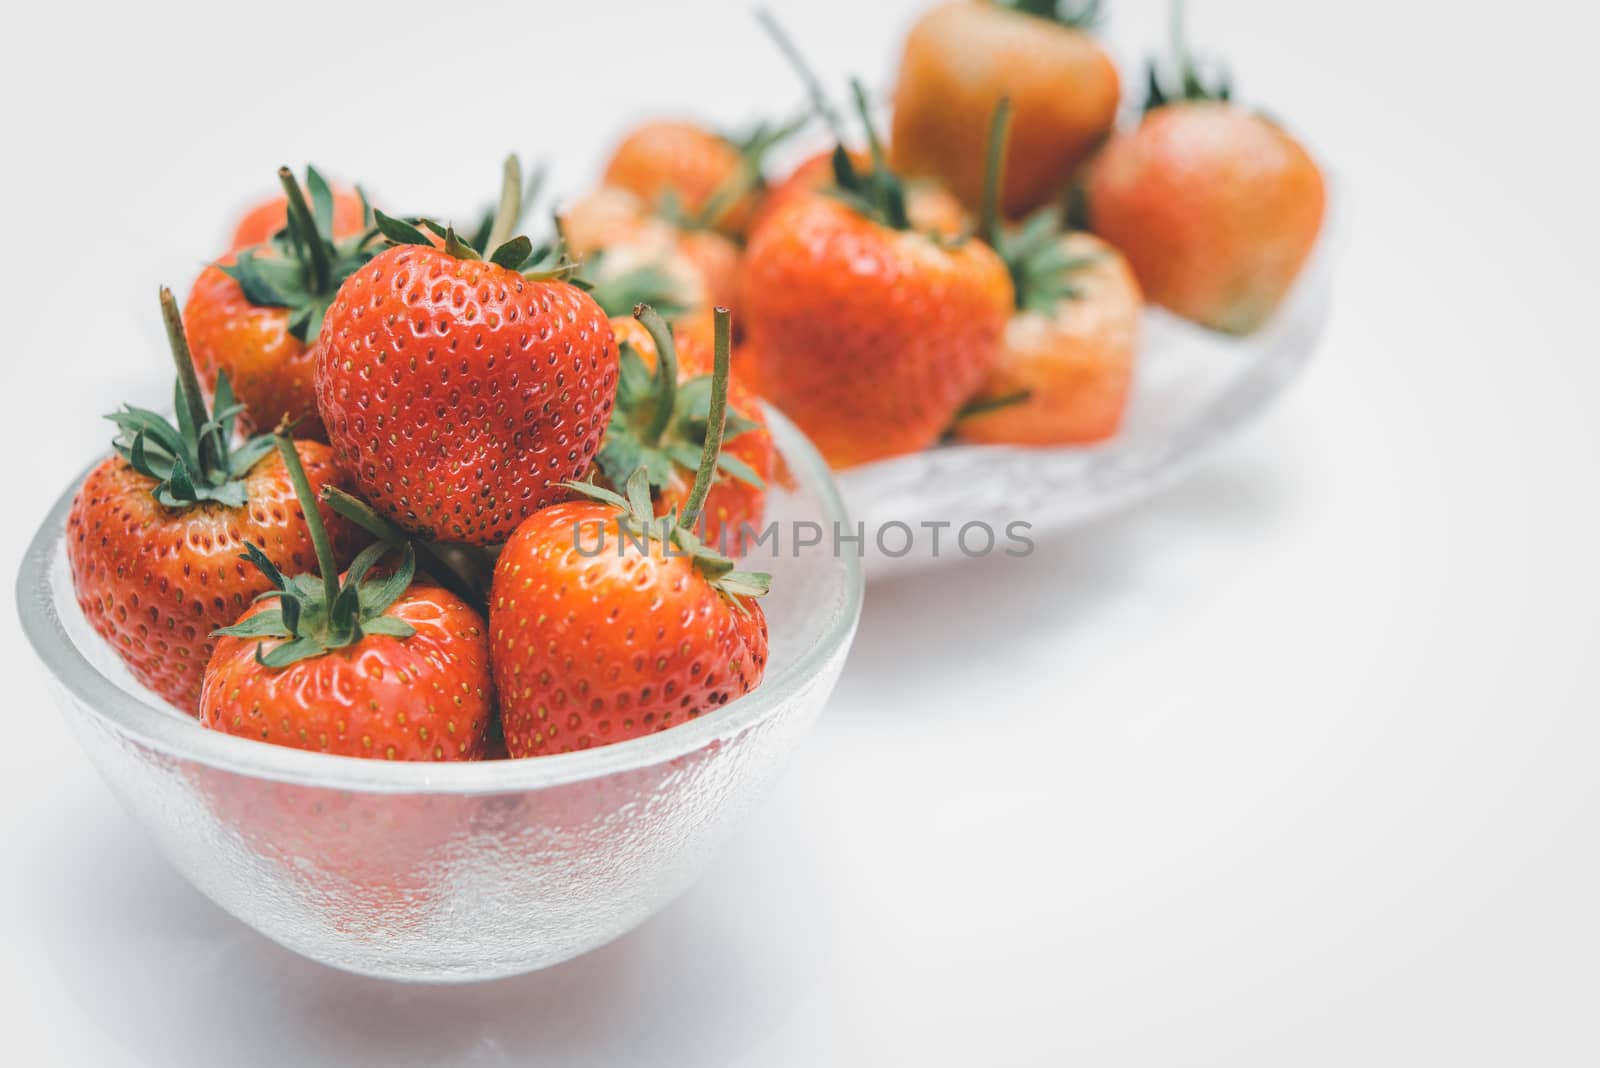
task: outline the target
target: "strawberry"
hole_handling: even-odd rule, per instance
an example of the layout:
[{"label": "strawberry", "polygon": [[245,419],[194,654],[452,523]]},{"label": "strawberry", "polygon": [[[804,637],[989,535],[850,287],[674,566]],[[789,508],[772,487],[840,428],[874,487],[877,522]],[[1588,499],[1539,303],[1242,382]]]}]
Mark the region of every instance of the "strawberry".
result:
[{"label": "strawberry", "polygon": [[[694,335],[673,334],[655,311],[641,304],[630,318],[613,318],[622,366],[616,409],[596,463],[612,489],[622,491],[631,472],[643,468],[660,511],[681,511],[685,508],[705,439],[711,391],[714,347],[702,345]],[[744,552],[746,530],[758,532],[764,512],[766,479],[772,475],[775,453],[771,435],[761,417],[758,400],[730,377],[727,414],[718,469],[702,509],[706,521],[697,533],[704,541],[736,556]]]},{"label": "strawberry", "polygon": [[434,223],[428,235],[410,224],[378,214],[379,225],[394,244],[346,280],[327,314],[315,377],[319,407],[339,463],[365,498],[401,528],[427,539],[488,545],[505,540],[524,518],[569,494],[562,484],[589,468],[613,407],[617,378],[617,347],[603,311],[588,294],[564,280],[572,266],[545,267],[527,237],[505,238],[518,213],[502,212],[486,246],[494,249],[487,259]]},{"label": "strawberry", "polygon": [[984,178],[983,151],[989,120],[1001,97],[1009,97],[1015,105],[1015,131],[1008,157],[1002,205],[1012,218],[1045,205],[1064,189],[1073,172],[1111,132],[1121,93],[1115,65],[1086,30],[1095,21],[1100,3],[1092,0],[1074,5],[1055,0],[998,0],[982,3],[959,0],[934,7],[919,19],[907,38],[894,96],[892,147],[894,164],[908,174],[934,176],[944,181],[971,209],[979,207]]},{"label": "strawberry", "polygon": [[317,496],[285,431],[280,428],[275,440],[309,525],[320,574],[286,577],[258,547],[246,541],[244,556],[269,582],[271,590],[231,625],[216,631],[220,639],[205,672],[199,719],[208,728],[285,746],[346,756],[419,761],[480,759],[484,754],[493,714],[486,631],[479,612],[445,589],[415,580],[415,556],[408,544],[394,573],[374,578],[368,572],[392,547],[381,540],[361,552],[341,578],[328,534],[316,516]]},{"label": "strawberry", "polygon": [[1179,85],[1165,88],[1155,63],[1151,65],[1145,115],[1136,130],[1114,139],[1091,167],[1084,192],[1091,229],[1124,251],[1150,300],[1210,328],[1235,334],[1250,334],[1267,320],[1290,288],[1316,243],[1325,210],[1325,185],[1318,167],[1302,146],[1277,122],[1232,104],[1230,85],[1205,86],[1180,38],[1176,45]]},{"label": "strawberry", "polygon": [[562,232],[572,254],[583,259],[585,278],[597,288],[591,292],[610,316],[629,315],[635,303],[649,303],[670,319],[687,311],[732,305],[738,297],[741,248],[729,237],[711,229],[683,229],[652,213],[644,201],[629,190],[606,186],[576,199],[561,212]]},{"label": "strawberry", "polygon": [[[239,564],[235,556],[247,538],[277,567],[299,569],[309,560],[312,545],[285,466],[272,451],[271,438],[255,438],[233,446],[234,423],[239,413],[226,374],[218,376],[214,409],[208,412],[185,344],[178,309],[169,291],[162,289],[162,305],[178,373],[175,427],[153,412],[129,406],[110,417],[120,429],[115,455],[92,470],[73,501],[67,524],[67,552],[78,603],[92,627],[113,647],[137,680],[182,710],[196,710],[203,671],[215,643],[211,631],[235,619],[269,585],[263,577]],[[303,441],[295,446],[314,487],[338,481],[327,446]],[[355,531],[343,520],[330,514],[326,520],[335,552],[345,558]]]},{"label": "strawberry", "polygon": [[671,221],[695,229],[715,229],[732,236],[742,236],[763,186],[762,163],[768,152],[799,129],[803,122],[777,126],[762,124],[743,137],[721,135],[693,122],[658,120],[641,124],[629,133],[616,148],[604,172],[603,184],[632,191]]},{"label": "strawberry", "polygon": [[930,237],[911,230],[904,184],[886,164],[858,83],[855,95],[871,148],[871,167],[862,171],[853,161],[819,91],[813,90],[820,109],[836,129],[833,188],[797,197],[767,218],[753,235],[746,254],[744,305],[750,346],[760,362],[759,380],[768,398],[805,430],[831,464],[839,469],[933,446],[997,362],[1014,295],[1006,267],[992,249],[978,241]]},{"label": "strawberry", "polygon": [[[239,219],[229,249],[233,254],[250,246],[266,244],[285,231],[289,217],[289,201],[287,197],[277,196],[265,200],[255,206]],[[360,234],[370,226],[368,207],[363,195],[358,189],[338,186],[331,189],[332,211],[330,235],[336,240]]]},{"label": "strawberry", "polygon": [[[904,182],[907,217],[913,229],[919,232],[953,238],[961,234],[967,227],[967,214],[960,201],[934,179],[914,179]],[[784,179],[773,186],[763,200],[750,229],[752,234],[785,205],[814,193],[826,192],[835,185],[833,149],[809,157]],[[870,170],[872,165],[870,153],[852,149],[847,155],[852,166],[857,172]]]},{"label": "strawberry", "polygon": [[953,428],[956,436],[967,441],[1037,445],[1089,443],[1112,436],[1119,425],[1130,386],[1137,345],[1142,297],[1130,267],[1117,251],[1087,233],[1062,234],[1056,212],[1045,208],[1015,233],[1006,233],[1000,224],[999,201],[1010,107],[1008,99],[1001,99],[990,144],[981,232],[1007,263],[1016,295],[1016,309],[1007,327],[1001,361]]},{"label": "strawberry", "polygon": [[[201,271],[185,306],[185,329],[202,381],[211,389],[220,373],[226,370],[236,396],[245,406],[239,421],[248,430],[270,427],[285,419],[300,420],[303,437],[326,439],[317,415],[313,381],[316,358],[314,347],[327,308],[343,280],[371,258],[373,232],[362,229],[353,237],[335,242],[337,208],[332,192],[314,168],[307,169],[310,203],[286,167],[278,172],[287,192],[289,222],[282,232],[263,245],[247,248]],[[371,216],[363,204],[363,219]]]},{"label": "strawberry", "polygon": [[[760,684],[767,656],[767,624],[754,599],[768,588],[770,576],[737,572],[731,560],[704,546],[689,530],[709,491],[720,449],[729,370],[729,327],[726,312],[719,313],[710,410],[696,480],[680,521],[654,519],[646,474],[642,468],[628,479],[626,498],[595,486],[582,487],[593,499],[561,503],[534,514],[517,529],[496,563],[490,606],[491,655],[508,749],[512,757],[538,756],[624,741],[673,726],[741,697]],[[606,541],[592,553],[597,535]]]}]

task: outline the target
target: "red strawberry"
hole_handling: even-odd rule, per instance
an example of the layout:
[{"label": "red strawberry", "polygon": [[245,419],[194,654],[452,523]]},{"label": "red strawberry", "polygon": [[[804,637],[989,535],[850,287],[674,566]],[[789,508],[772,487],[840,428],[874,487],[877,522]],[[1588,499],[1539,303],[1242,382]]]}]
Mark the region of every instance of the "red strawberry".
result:
[{"label": "red strawberry", "polygon": [[871,167],[861,170],[845,147],[841,126],[797,54],[770,22],[777,39],[813,88],[813,97],[836,131],[832,188],[794,195],[757,226],[746,255],[744,300],[750,348],[759,360],[759,381],[767,396],[806,432],[833,467],[842,468],[919,450],[935,444],[998,361],[1014,294],[1004,263],[983,243],[918,233],[909,214],[906,186],[887,165],[859,82],[854,85],[857,110],[868,133]]},{"label": "red strawberry", "polygon": [[[668,528],[653,517],[643,468],[628,479],[627,498],[590,486],[594,500],[563,503],[539,512],[521,525],[498,558],[491,597],[491,654],[508,748],[514,758],[562,752],[626,740],[664,729],[725,705],[758,686],[767,658],[767,621],[751,598],[765,592],[770,577],[736,572],[731,560],[705,547],[682,524]],[[727,313],[720,313],[708,431],[684,521],[691,522],[710,488],[721,443],[729,364]],[[607,540],[598,552],[589,553],[602,530]]]},{"label": "red strawberry", "polygon": [[[199,718],[209,728],[290,747],[348,756],[420,761],[480,759],[484,754],[493,714],[487,642],[482,616],[458,597],[429,583],[414,581],[416,559],[407,544],[398,570],[378,578],[367,573],[391,547],[380,541],[359,554],[341,579],[326,532],[315,518],[308,520],[321,574],[286,578],[256,546],[246,543],[246,558],[265,575],[273,592],[224,629],[206,671]],[[277,444],[308,516],[314,515],[315,494],[285,433],[279,432]]]},{"label": "red strawberry", "polygon": [[379,214],[379,223],[396,243],[349,278],[326,315],[316,378],[319,407],[338,461],[370,503],[400,526],[423,538],[486,545],[504,541],[524,518],[569,494],[561,483],[586,471],[598,448],[614,401],[617,379],[617,349],[605,315],[592,298],[551,271],[524,273],[534,252],[525,236],[496,244],[502,234],[492,234],[488,261],[450,233],[440,249],[421,230]]},{"label": "red strawberry", "polygon": [[[196,281],[185,306],[185,331],[203,384],[212,389],[219,373],[226,371],[238,400],[246,406],[240,421],[246,430],[270,428],[285,419],[299,421],[301,435],[319,440],[325,437],[317,412],[313,379],[316,362],[314,347],[327,308],[344,279],[371,258],[374,233],[358,227],[357,236],[336,241],[335,200],[327,184],[313,167],[306,170],[310,204],[287,167],[278,171],[290,204],[287,227],[268,243],[247,249],[205,269]],[[363,201],[361,218],[371,218]]]},{"label": "red strawberry", "polygon": [[[111,417],[121,431],[116,454],[91,471],[75,499],[68,517],[67,550],[78,602],[93,628],[112,645],[138,681],[186,712],[197,708],[203,671],[215,645],[211,631],[234,620],[270,583],[236,558],[248,539],[277,567],[299,571],[311,560],[311,542],[286,469],[267,437],[232,445],[236,407],[226,375],[218,379],[215,412],[207,412],[186,348],[176,303],[164,288],[161,299],[178,374],[176,428],[155,413],[130,406]],[[337,481],[329,449],[312,441],[295,445],[313,487]],[[343,519],[329,513],[326,518],[336,554],[345,559],[355,532]]]},{"label": "red strawberry", "polygon": [[[669,329],[653,310],[640,305],[631,318],[612,318],[623,362],[616,409],[597,462],[610,487],[620,492],[634,470],[644,467],[659,511],[681,511],[687,502],[704,441],[715,350],[692,333]],[[717,474],[703,508],[706,523],[696,533],[708,543],[736,556],[744,554],[746,532],[759,531],[765,506],[766,482],[773,473],[775,450],[756,397],[730,377],[727,416]]]}]

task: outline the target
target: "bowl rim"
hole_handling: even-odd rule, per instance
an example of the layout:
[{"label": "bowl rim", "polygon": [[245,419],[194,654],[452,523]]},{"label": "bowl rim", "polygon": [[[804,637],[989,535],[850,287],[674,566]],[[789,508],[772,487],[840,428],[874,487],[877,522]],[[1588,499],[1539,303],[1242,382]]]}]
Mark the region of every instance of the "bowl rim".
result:
[{"label": "bowl rim", "polygon": [[[713,713],[644,737],[574,752],[529,758],[463,762],[393,762],[298,750],[206,729],[196,720],[127,692],[96,668],[70,638],[56,607],[50,581],[51,564],[66,533],[66,517],[83,479],[102,456],[73,480],[49,511],[24,552],[15,589],[22,630],[50,674],[97,717],[143,745],[183,759],[262,779],[366,793],[486,794],[520,792],[572,783],[662,764],[737,735],[777,714],[831,660],[846,653],[859,623],[865,588],[863,561],[855,554],[836,554],[844,569],[845,602],[822,636],[779,675],[767,678],[755,691]],[[806,436],[770,404],[764,406],[776,447],[800,487],[816,496],[826,521],[849,525],[844,500],[827,464]]]}]

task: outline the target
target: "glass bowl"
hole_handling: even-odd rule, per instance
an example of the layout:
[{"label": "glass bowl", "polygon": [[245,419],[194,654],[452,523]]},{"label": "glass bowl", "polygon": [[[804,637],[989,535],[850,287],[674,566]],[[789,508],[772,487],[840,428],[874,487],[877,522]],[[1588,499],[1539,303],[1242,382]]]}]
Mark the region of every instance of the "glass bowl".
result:
[{"label": "glass bowl", "polygon": [[[1141,346],[1128,409],[1117,436],[1099,445],[1042,448],[955,444],[846,470],[837,476],[852,518],[864,528],[863,547],[869,579],[961,559],[967,554],[957,540],[963,526],[979,524],[994,533],[994,551],[1022,550],[1022,542],[1007,536],[1013,522],[1029,524],[1020,534],[1031,540],[1130,505],[1172,485],[1206,456],[1266,409],[1311,359],[1329,313],[1335,222],[1331,208],[1316,250],[1272,320],[1254,335],[1240,339],[1211,331],[1154,307],[1143,314]],[[967,540],[967,551],[980,555],[989,545],[988,533],[978,527]]]},{"label": "glass bowl", "polygon": [[[860,559],[823,552],[772,554],[751,565],[774,572],[774,589],[764,603],[770,626],[770,658],[764,683],[750,695],[705,716],[645,738],[565,755],[469,764],[386,763],[303,752],[209,731],[139,687],[83,618],[73,594],[62,533],[76,482],[52,508],[25,555],[16,590],[24,630],[48,669],[76,737],[119,798],[183,875],[220,906],[269,938],[305,956],[348,971],[405,981],[472,981],[512,975],[552,965],[602,945],[636,926],[687,887],[813,723],[839,676],[858,623],[863,587]],[[793,482],[771,493],[771,515],[781,523],[844,523],[843,504],[825,464],[801,433],[774,411],[771,428]]]}]

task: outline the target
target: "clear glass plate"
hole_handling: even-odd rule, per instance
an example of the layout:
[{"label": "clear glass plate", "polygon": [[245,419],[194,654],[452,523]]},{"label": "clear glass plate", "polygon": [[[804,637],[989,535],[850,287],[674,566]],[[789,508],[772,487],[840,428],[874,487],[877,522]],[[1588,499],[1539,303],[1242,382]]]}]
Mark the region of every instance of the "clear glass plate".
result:
[{"label": "clear glass plate", "polygon": [[[1275,317],[1252,337],[1236,338],[1210,331],[1156,308],[1147,309],[1130,404],[1119,433],[1106,443],[1085,447],[1028,448],[990,445],[950,445],[841,472],[837,475],[852,520],[864,527],[863,549],[869,579],[965,558],[956,540],[963,526],[982,523],[995,533],[999,552],[1011,544],[1005,533],[1012,522],[1028,522],[1027,537],[1036,538],[1125,507],[1175,483],[1220,444],[1265,410],[1309,361],[1321,336],[1330,308],[1333,232],[1331,210],[1318,247]],[[975,527],[968,541],[973,553],[987,544],[983,532]],[[922,524],[941,524],[937,555],[930,529]]]}]

